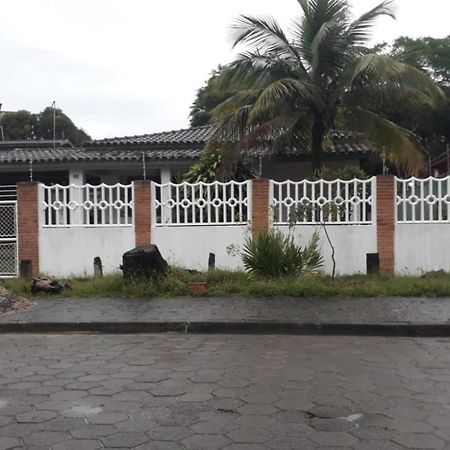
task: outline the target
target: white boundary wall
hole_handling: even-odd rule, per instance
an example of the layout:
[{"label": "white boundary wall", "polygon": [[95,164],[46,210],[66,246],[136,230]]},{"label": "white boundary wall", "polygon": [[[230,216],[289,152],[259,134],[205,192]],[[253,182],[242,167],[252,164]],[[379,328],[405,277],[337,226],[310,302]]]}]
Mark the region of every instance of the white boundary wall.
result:
[{"label": "white boundary wall", "polygon": [[397,215],[395,235],[395,271],[397,275],[420,275],[427,272],[443,270],[450,273],[450,177],[440,178],[431,177],[426,179],[411,178],[406,180],[396,179],[397,191]]},{"label": "white boundary wall", "polygon": [[185,227],[152,227],[152,242],[157,245],[161,253],[170,265],[190,269],[204,271],[208,270],[208,260],[210,252],[215,254],[216,268],[226,270],[243,270],[242,260],[239,254],[242,250],[246,239],[249,235],[249,228],[245,226],[190,226]]},{"label": "white boundary wall", "polygon": [[444,270],[446,272],[450,273],[450,224],[436,224],[397,224],[396,228],[395,251],[395,271],[396,275],[420,275],[432,271]]},{"label": "white boundary wall", "polygon": [[94,275],[94,258],[98,256],[102,261],[104,274],[112,274],[120,271],[119,267],[122,262],[122,255],[135,247],[135,234],[134,227],[121,227],[101,228],[80,227],[76,228],[40,228],[39,260],[41,273],[59,278],[78,277],[90,277]]},{"label": "white boundary wall", "polygon": [[[376,225],[328,225],[327,230],[331,241],[335,248],[336,270],[336,275],[344,275],[367,274],[367,254],[372,253],[377,253],[377,232]],[[276,226],[284,235],[292,235],[296,244],[306,245],[311,239],[316,230],[319,232],[321,253],[325,260],[323,270],[327,274],[332,274],[332,266],[331,249],[322,226],[294,226],[292,229],[287,226]]]},{"label": "white boundary wall", "polygon": [[123,253],[135,247],[135,232],[131,185],[125,186],[120,185],[110,186],[103,185],[95,187],[89,185],[79,186],[57,186],[47,187],[40,184],[39,189],[40,224],[39,229],[39,260],[41,273],[58,278],[79,277],[90,277],[94,275],[94,257],[101,257],[104,275],[119,272]]},{"label": "white boundary wall", "polygon": [[[332,250],[325,233],[324,225],[335,249],[336,274],[343,275],[367,274],[367,254],[377,252],[376,201],[376,180],[374,178],[367,180],[306,181],[296,182],[271,182],[271,196],[274,209],[275,228],[281,231],[285,235],[293,236],[296,243],[305,246],[311,239],[315,231],[319,231],[321,252],[324,258],[323,272],[331,275],[333,266],[332,259]],[[295,225],[288,225],[293,213]]]},{"label": "white boundary wall", "polygon": [[240,255],[246,240],[250,235],[248,220],[251,214],[251,183],[247,181],[241,183],[232,181],[227,183],[216,182],[212,183],[152,184],[152,226],[151,235],[153,244],[157,245],[161,253],[170,265],[190,269],[204,271],[208,269],[209,254],[214,252],[216,268],[226,270],[243,270],[242,259]]}]

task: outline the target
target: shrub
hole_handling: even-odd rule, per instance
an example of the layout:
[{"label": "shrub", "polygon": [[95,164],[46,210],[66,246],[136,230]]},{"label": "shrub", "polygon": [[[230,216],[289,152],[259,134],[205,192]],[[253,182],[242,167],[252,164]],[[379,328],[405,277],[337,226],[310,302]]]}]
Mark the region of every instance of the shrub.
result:
[{"label": "shrub", "polygon": [[242,256],[245,269],[252,274],[274,278],[286,276],[291,276],[298,275],[304,272],[310,272],[318,270],[323,264],[323,259],[320,253],[319,246],[319,234],[315,232],[309,244],[304,248],[295,244],[292,236],[285,236],[279,231],[272,231],[261,235],[255,239],[251,238],[247,240]]},{"label": "shrub", "polygon": [[[200,159],[183,177],[183,181],[191,183],[196,183],[200,182],[209,183],[216,181],[218,178],[221,166],[228,150],[224,149],[207,149],[202,155]],[[254,178],[251,168],[245,163],[239,160],[233,167],[230,174],[220,181],[228,181],[232,180],[240,182]]]}]

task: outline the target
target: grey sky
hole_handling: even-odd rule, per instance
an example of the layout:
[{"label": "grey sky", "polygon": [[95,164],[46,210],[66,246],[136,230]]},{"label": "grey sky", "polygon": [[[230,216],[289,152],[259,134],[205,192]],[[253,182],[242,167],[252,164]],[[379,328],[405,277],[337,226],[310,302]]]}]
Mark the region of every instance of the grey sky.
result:
[{"label": "grey sky", "polygon": [[[296,0],[229,0],[222,2],[215,0],[166,0],[162,2],[142,0],[3,0],[0,15],[0,50],[3,62],[0,74],[0,99],[4,110],[26,109],[37,112],[54,101],[79,125],[94,137],[129,135],[180,128],[188,125],[189,108],[197,90],[208,77],[209,72],[220,63],[229,62],[233,57],[228,37],[228,26],[239,13],[250,13],[254,15],[273,15],[286,27],[300,11]],[[391,40],[400,35],[444,37],[449,34],[450,1],[446,0],[396,0],[397,21],[381,20],[374,41]],[[355,14],[359,14],[378,4],[378,0],[353,0]]]}]

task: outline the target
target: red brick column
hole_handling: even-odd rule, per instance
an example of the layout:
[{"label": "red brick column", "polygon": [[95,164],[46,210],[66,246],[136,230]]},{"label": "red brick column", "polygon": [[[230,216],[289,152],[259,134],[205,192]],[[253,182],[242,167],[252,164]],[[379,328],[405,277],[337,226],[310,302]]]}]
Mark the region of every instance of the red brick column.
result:
[{"label": "red brick column", "polygon": [[380,260],[380,273],[384,275],[394,275],[395,271],[395,210],[396,206],[395,191],[395,176],[377,176],[377,226],[378,252]]},{"label": "red brick column", "polygon": [[151,182],[139,180],[134,182],[134,203],[135,225],[135,234],[136,246],[151,245]]},{"label": "red brick column", "polygon": [[39,215],[38,192],[38,187],[39,183],[35,182],[25,182],[17,184],[18,232],[19,264],[21,268],[28,266],[31,270],[32,277],[38,277],[40,272],[39,265]]},{"label": "red brick column", "polygon": [[264,233],[268,232],[269,228],[269,209],[270,201],[269,197],[270,181],[266,179],[257,179],[252,181],[252,220],[251,224],[253,239]]}]

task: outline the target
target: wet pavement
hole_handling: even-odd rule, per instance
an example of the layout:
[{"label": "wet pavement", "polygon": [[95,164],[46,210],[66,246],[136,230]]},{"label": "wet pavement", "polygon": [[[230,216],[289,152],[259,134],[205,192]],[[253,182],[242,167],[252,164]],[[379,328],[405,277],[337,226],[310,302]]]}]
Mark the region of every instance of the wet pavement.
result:
[{"label": "wet pavement", "polygon": [[70,298],[60,299],[52,297],[47,299],[37,299],[34,308],[0,316],[0,323],[33,322],[146,322],[158,321],[205,322],[211,321],[256,322],[262,321],[271,322],[312,322],[383,323],[412,322],[429,323],[450,323],[450,298],[352,298],[348,299],[266,298],[200,298],[152,299],[80,299]]},{"label": "wet pavement", "polygon": [[2,335],[0,373],[0,449],[58,450],[73,449],[118,449],[165,450],[189,449],[220,450],[359,449],[450,448],[450,339],[253,336],[208,336],[162,334],[156,335],[50,335]]}]

